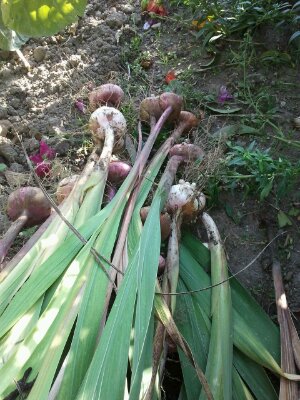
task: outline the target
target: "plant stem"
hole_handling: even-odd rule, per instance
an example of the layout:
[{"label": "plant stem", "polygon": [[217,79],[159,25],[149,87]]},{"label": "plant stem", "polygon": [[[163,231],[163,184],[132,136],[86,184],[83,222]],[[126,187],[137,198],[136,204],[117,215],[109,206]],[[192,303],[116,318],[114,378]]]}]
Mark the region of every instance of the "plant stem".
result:
[{"label": "plant stem", "polygon": [[300,148],[300,141],[286,139],[282,137],[276,136],[272,136],[273,138],[283,142],[296,148]]},{"label": "plant stem", "polygon": [[0,265],[1,265],[3,261],[7,254],[7,253],[13,242],[28,220],[28,215],[27,217],[26,212],[23,212],[11,225],[7,231],[4,236],[0,241]]},{"label": "plant stem", "polygon": [[[158,121],[154,124],[155,120],[151,117],[151,129],[150,134],[143,149],[140,152],[128,176],[122,185],[123,186],[124,193],[130,192],[137,181],[139,182],[143,171],[148,160],[150,153],[159,133],[173,110],[172,106],[168,106],[161,116]],[[135,190],[132,194],[131,200],[125,213],[125,217],[123,220],[121,229],[122,239],[121,241],[119,236],[113,259],[113,264],[116,268],[120,268],[120,265],[125,244],[128,230],[138,191],[139,183],[138,184]],[[113,283],[116,278],[117,272],[115,269],[111,269],[109,274],[110,278],[107,289],[105,305],[99,329],[99,340],[103,327],[104,327],[109,304],[113,287],[112,281]]]},{"label": "plant stem", "polygon": [[[274,259],[272,263],[272,272],[275,290],[277,311],[278,320],[280,328],[281,346],[281,367],[284,372],[295,374],[296,370],[294,359],[293,348],[290,332],[288,319],[289,315],[289,310],[284,289],[281,272],[280,264],[278,260]],[[279,400],[295,400],[298,396],[298,383],[287,379],[281,376],[280,381],[280,389]]]},{"label": "plant stem", "polygon": [[22,50],[17,49],[15,50],[18,56],[23,63],[27,70],[30,71],[31,69],[31,67],[29,63],[26,59],[21,51]]},{"label": "plant stem", "polygon": [[39,239],[41,236],[46,230],[56,215],[53,211],[50,216],[47,219],[39,228],[30,238],[15,256],[6,264],[2,266],[1,262],[0,265],[1,269],[0,278],[0,282],[4,280],[6,276],[10,273],[19,262],[20,261],[25,257],[27,253],[34,245]]}]

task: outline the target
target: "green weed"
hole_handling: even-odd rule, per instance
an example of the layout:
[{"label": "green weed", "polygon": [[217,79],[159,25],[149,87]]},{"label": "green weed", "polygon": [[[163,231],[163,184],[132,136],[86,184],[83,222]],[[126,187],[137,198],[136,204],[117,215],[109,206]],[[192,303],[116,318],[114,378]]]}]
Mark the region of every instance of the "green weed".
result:
[{"label": "green weed", "polygon": [[272,156],[270,149],[260,150],[254,140],[246,147],[227,142],[228,151],[218,174],[212,178],[207,188],[212,191],[211,198],[216,201],[218,194],[218,188],[221,187],[226,190],[242,190],[245,197],[250,194],[258,194],[260,201],[264,200],[273,192],[275,198],[279,200],[285,196],[295,184],[300,175],[300,162],[293,163],[289,159],[280,156],[277,158]]},{"label": "green weed", "polygon": [[258,27],[269,25],[277,29],[279,35],[281,34],[280,27],[288,27],[292,33],[287,44],[296,55],[299,56],[300,44],[300,32],[299,28],[300,16],[300,2],[298,1],[293,5],[287,2],[274,2],[271,0],[262,0],[250,1],[246,0],[224,1],[214,1],[210,2],[203,0],[182,0],[175,3],[184,5],[190,8],[194,14],[194,18],[198,23],[198,31],[197,35],[202,41],[203,45],[215,48],[215,43],[221,39],[227,38],[233,35],[242,34],[246,32],[253,33]]}]

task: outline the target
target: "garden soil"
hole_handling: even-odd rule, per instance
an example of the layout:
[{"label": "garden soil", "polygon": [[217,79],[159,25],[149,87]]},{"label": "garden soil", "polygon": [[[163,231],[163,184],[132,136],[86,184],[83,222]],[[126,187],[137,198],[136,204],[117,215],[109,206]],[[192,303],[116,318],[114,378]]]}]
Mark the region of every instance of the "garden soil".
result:
[{"label": "garden soil", "polygon": [[[207,94],[216,92],[222,84],[234,90],[239,74],[234,68],[205,69],[201,66],[210,62],[211,54],[201,52],[201,40],[197,38],[189,23],[183,23],[178,10],[170,8],[167,21],[160,21],[150,29],[144,30],[145,17],[141,13],[139,2],[94,0],[89,2],[85,14],[78,22],[53,37],[29,40],[21,50],[32,67],[29,72],[15,53],[0,52],[0,125],[2,134],[6,133],[6,142],[0,146],[0,164],[5,164],[8,168],[0,174],[0,236],[9,225],[5,212],[7,197],[11,191],[23,184],[33,183],[23,152],[16,137],[16,133],[20,136],[29,155],[38,151],[39,140],[43,139],[56,150],[57,157],[54,163],[51,177],[44,182],[51,196],[55,191],[58,180],[82,169],[91,148],[87,124],[90,113],[87,95],[94,88],[106,82],[119,83],[124,89],[127,98],[123,111],[133,132],[136,128],[139,101],[145,96],[158,94],[168,87],[165,77],[170,70],[174,70],[183,83],[182,89],[188,110],[198,115],[202,112],[201,104],[188,98],[188,91],[184,92],[184,84],[186,75],[195,89]],[[279,205],[269,199],[262,204],[257,197],[245,196],[237,190],[232,193],[227,191],[221,194],[219,205],[210,211],[219,227],[225,246],[229,265],[232,273],[236,273],[248,264],[253,263],[237,277],[252,293],[269,314],[276,320],[276,312],[271,271],[272,256],[268,250],[256,258],[268,242],[266,226],[271,226],[271,235],[287,231],[276,243],[275,254],[281,261],[285,285],[291,309],[296,317],[300,315],[300,263],[299,220],[295,217],[290,217],[292,224],[279,230],[277,220]],[[300,115],[299,100],[276,92],[282,126],[286,130],[291,129],[292,118]],[[197,134],[197,142],[207,143],[208,138],[213,132],[231,122],[230,118],[207,112]],[[291,68],[287,72],[274,69],[266,76],[257,68],[249,78],[260,86],[261,82],[272,84],[288,74],[292,83],[297,81],[295,69]],[[264,42],[265,48],[277,49],[285,44],[284,38],[272,37],[272,31],[260,33],[256,40],[267,38]],[[290,207],[299,208],[299,184],[285,201],[287,213]],[[222,55],[234,43],[226,42],[218,49],[221,56],[220,63],[224,63]],[[78,100],[83,102],[85,109],[83,114],[74,104]],[[294,151],[279,146],[278,150],[295,157]],[[25,233],[11,254],[31,235]],[[246,143],[248,139],[241,138],[238,143]],[[194,227],[196,233],[201,230]]]}]

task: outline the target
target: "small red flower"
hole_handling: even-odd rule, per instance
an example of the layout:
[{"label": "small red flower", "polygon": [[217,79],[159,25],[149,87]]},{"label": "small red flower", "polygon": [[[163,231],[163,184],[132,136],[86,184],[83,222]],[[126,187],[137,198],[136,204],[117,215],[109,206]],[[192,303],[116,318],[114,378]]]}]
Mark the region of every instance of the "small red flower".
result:
[{"label": "small red flower", "polygon": [[168,72],[165,77],[165,82],[168,84],[172,81],[176,79],[176,76],[175,71],[171,70],[169,71]]},{"label": "small red flower", "polygon": [[150,0],[146,8],[146,12],[147,11],[150,13],[155,14],[161,16],[166,16],[167,14],[167,12],[165,8],[161,3],[159,0]]}]

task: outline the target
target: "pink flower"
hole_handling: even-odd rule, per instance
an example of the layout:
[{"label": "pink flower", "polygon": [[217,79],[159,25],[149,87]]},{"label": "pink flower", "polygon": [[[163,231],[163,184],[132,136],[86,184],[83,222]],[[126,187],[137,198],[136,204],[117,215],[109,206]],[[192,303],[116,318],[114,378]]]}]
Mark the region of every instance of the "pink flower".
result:
[{"label": "pink flower", "polygon": [[36,165],[35,171],[38,176],[42,178],[48,175],[49,175],[51,168],[51,162],[48,162],[55,158],[55,150],[50,147],[43,141],[40,141],[39,152],[36,154],[29,157],[33,164]]},{"label": "pink flower", "polygon": [[226,87],[227,86],[221,86],[219,90],[218,98],[218,102],[220,103],[224,103],[225,101],[233,99],[233,97],[229,92]]},{"label": "pink flower", "polygon": [[81,101],[83,100],[77,99],[74,104],[75,106],[81,113],[85,113],[86,110],[83,102]]}]

